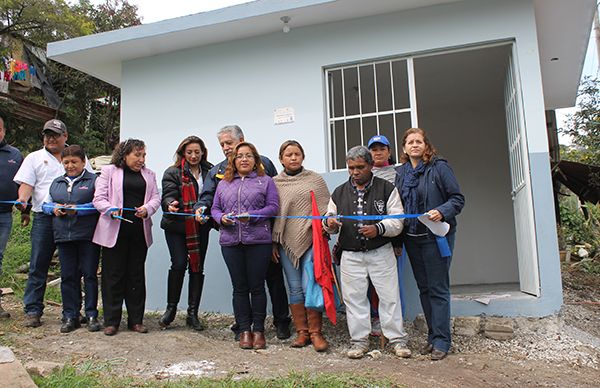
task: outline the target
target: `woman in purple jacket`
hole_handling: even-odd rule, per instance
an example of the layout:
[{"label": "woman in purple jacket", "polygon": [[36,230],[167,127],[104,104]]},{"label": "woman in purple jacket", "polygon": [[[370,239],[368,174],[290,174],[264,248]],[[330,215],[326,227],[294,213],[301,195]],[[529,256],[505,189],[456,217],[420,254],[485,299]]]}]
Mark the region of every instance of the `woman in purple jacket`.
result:
[{"label": "woman in purple jacket", "polygon": [[223,180],[218,184],[211,212],[212,217],[220,224],[220,243],[222,247],[222,253],[229,271],[233,288],[233,306],[235,317],[241,331],[239,344],[242,349],[263,349],[267,346],[264,334],[264,323],[266,315],[266,296],[264,285],[271,254],[271,217],[277,215],[279,210],[279,198],[276,186],[271,178],[265,174],[258,151],[251,143],[242,142],[234,148]]}]

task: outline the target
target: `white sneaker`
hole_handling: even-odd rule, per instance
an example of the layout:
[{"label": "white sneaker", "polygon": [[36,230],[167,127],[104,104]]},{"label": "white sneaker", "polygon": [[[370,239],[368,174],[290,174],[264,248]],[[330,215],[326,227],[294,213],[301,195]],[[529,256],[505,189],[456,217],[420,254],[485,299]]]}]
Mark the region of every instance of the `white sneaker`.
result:
[{"label": "white sneaker", "polygon": [[347,357],[351,359],[359,359],[363,357],[367,352],[368,351],[368,347],[362,344],[359,344],[355,343],[347,353]]},{"label": "white sneaker", "polygon": [[402,343],[398,343],[393,346],[393,351],[396,356],[402,358],[410,358],[412,353],[410,349],[406,347],[406,344]]}]

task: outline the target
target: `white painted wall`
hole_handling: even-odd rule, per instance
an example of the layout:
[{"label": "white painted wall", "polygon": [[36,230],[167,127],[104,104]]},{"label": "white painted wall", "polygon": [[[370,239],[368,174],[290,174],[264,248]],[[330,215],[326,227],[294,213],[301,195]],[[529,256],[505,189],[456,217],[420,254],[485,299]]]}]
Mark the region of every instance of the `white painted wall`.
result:
[{"label": "white painted wall", "polygon": [[[294,138],[304,144],[307,152],[306,167],[321,172],[327,171],[327,152],[325,122],[323,68],[331,65],[507,39],[516,39],[523,86],[523,94],[528,128],[536,139],[532,139],[531,147],[543,152],[545,141],[541,85],[533,9],[530,1],[466,1],[465,2],[318,26],[294,29],[288,34],[280,33],[127,62],[123,66],[121,136],[142,138],[148,142],[148,166],[160,175],[171,161],[173,152],[182,138],[190,134],[197,134],[206,140],[211,162],[223,159],[214,134],[224,124],[237,123],[245,130],[247,139],[256,144],[261,153],[275,159],[279,145],[286,139]],[[169,257],[155,217],[155,246],[150,249],[148,263],[148,308],[162,308],[165,300],[166,274]],[[229,281],[226,269],[218,255],[218,247],[213,235],[206,288],[209,294],[203,300],[202,308],[214,310],[230,310]],[[296,123],[280,126],[273,126],[273,108],[292,106],[296,113]],[[470,226],[461,221],[461,232],[470,237],[466,243],[479,240],[477,219]],[[481,257],[460,257],[468,264],[477,265]],[[471,198],[467,205],[477,204],[478,200]],[[463,187],[472,183],[465,181]]]}]

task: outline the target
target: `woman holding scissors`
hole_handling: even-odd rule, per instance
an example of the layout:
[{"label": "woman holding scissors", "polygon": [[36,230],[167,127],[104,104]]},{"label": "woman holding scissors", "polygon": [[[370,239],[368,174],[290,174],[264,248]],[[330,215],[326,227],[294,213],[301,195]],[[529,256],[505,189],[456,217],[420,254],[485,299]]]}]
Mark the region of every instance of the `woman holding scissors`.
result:
[{"label": "woman holding scissors", "polygon": [[231,278],[233,289],[233,307],[236,321],[239,325],[240,335],[239,346],[243,349],[263,349],[267,346],[264,334],[264,325],[267,301],[264,284],[272,252],[271,217],[276,216],[279,210],[279,195],[272,178],[266,175],[258,152],[252,144],[243,142],[234,147],[223,179],[217,187],[211,212],[213,219],[220,224],[220,242],[223,256]]},{"label": "woman holding scissors", "polygon": [[[204,326],[198,317],[198,313],[204,282],[204,264],[211,223],[199,224],[193,216],[187,217],[182,214],[176,215],[164,214],[161,221],[161,227],[165,232],[165,237],[171,258],[171,266],[168,274],[167,297],[167,307],[165,312],[159,320],[159,325],[164,328],[170,325],[176,315],[186,269],[189,273],[188,296],[188,306],[186,324],[195,330],[203,330]],[[176,213],[193,213],[193,207],[202,191],[204,180],[208,172],[214,166],[207,161],[207,150],[203,140],[196,136],[188,136],[178,146],[175,157],[175,163],[165,171],[162,180],[162,207],[165,212]]]},{"label": "woman holding scissors", "polygon": [[110,165],[104,167],[97,181],[93,205],[101,213],[92,241],[103,247],[102,262],[102,294],[104,313],[104,334],[111,336],[117,334],[122,314],[122,304],[124,299],[128,312],[128,329],[140,333],[146,333],[147,329],[143,324],[146,292],[145,283],[145,262],[148,248],[152,243],[151,229],[152,225],[151,217],[160,206],[160,197],[157,187],[155,173],[145,167],[146,148],[143,140],[129,139],[115,147]]}]

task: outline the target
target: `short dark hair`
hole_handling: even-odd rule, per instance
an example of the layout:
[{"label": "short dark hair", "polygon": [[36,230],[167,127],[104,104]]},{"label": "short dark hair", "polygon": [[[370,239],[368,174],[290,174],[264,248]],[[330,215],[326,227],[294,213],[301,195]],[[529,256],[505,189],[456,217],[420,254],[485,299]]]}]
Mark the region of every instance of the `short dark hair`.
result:
[{"label": "short dark hair", "polygon": [[86,156],[83,147],[79,145],[69,145],[62,150],[61,157],[63,158],[71,156],[80,158],[83,162],[84,161],[86,160]]},{"label": "short dark hair", "polygon": [[111,164],[121,168],[125,165],[125,156],[138,149],[145,149],[145,145],[144,141],[137,139],[132,139],[130,138],[126,140],[119,143],[115,148],[113,152],[111,160]]}]

